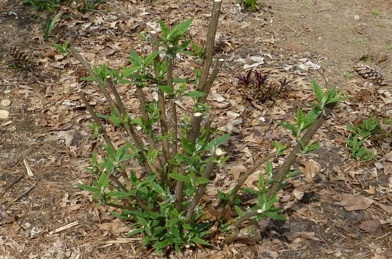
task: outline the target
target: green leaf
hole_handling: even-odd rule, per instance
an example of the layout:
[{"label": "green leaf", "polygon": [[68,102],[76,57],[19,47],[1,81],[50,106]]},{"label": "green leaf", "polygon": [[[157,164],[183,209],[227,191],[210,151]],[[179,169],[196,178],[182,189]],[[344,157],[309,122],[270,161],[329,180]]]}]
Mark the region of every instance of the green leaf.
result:
[{"label": "green leaf", "polygon": [[206,147],[206,150],[212,151],[217,147],[221,145],[227,141],[230,137],[230,135],[229,134],[225,134],[216,138],[215,138],[208,143]]},{"label": "green leaf", "polygon": [[306,153],[311,152],[320,148],[321,146],[322,145],[318,142],[307,146],[306,145],[305,151]]},{"label": "green leaf", "polygon": [[165,85],[160,85],[159,84],[158,89],[161,91],[165,93],[170,95],[174,94],[174,92],[173,87],[172,87]]},{"label": "green leaf", "polygon": [[241,210],[239,206],[235,205],[234,207],[239,217],[243,216],[245,213],[245,212]]},{"label": "green leaf", "polygon": [[[259,175],[258,188],[260,191],[264,191],[265,187],[265,184],[263,175],[260,173]],[[267,167],[266,170],[267,172]]]},{"label": "green leaf", "polygon": [[209,246],[211,246],[211,244],[204,240],[196,236],[197,237],[194,237],[190,240],[198,244]]},{"label": "green leaf", "polygon": [[170,177],[176,180],[181,181],[188,184],[191,184],[191,179],[188,177],[182,174],[177,173],[173,172],[174,173],[170,173],[169,176]]},{"label": "green leaf", "polygon": [[195,183],[194,181],[195,185],[201,185],[210,183],[210,180],[208,178],[204,177],[198,177],[200,178],[196,178]]},{"label": "green leaf", "polygon": [[151,186],[155,192],[156,191],[159,195],[160,194],[164,193],[164,189],[157,183],[155,182],[153,182],[152,181]]},{"label": "green leaf", "polygon": [[277,220],[285,220],[286,218],[282,215],[275,212],[271,212],[267,211],[268,212],[262,213],[269,218]]},{"label": "green leaf", "polygon": [[288,129],[295,137],[299,137],[299,131],[297,127],[292,125],[293,124],[287,123],[281,123],[280,125],[286,129]]},{"label": "green leaf", "polygon": [[313,80],[312,81],[313,91],[315,94],[319,102],[322,104],[323,102],[324,93],[317,81]]},{"label": "green leaf", "polygon": [[127,234],[128,237],[131,237],[137,234],[142,233],[144,232],[144,228],[136,228],[138,229],[134,229]]},{"label": "green leaf", "polygon": [[161,20],[158,21],[158,22],[161,28],[162,32],[163,38],[167,38],[168,32],[169,34],[169,29],[167,25],[166,27],[166,24]]},{"label": "green leaf", "polygon": [[197,98],[202,97],[206,95],[206,93],[198,91],[191,91],[189,92],[185,95],[193,98]]},{"label": "green leaf", "polygon": [[272,169],[273,169],[271,161],[267,161],[266,164],[265,170],[268,175],[271,174],[272,174]]},{"label": "green leaf", "polygon": [[137,66],[140,67],[142,66],[143,58],[139,56],[135,50],[131,50],[130,53],[130,60],[133,66]]},{"label": "green leaf", "polygon": [[171,238],[166,238],[165,240],[158,242],[153,245],[153,247],[159,251],[163,250],[162,249],[167,247],[173,244],[174,242],[175,241]]},{"label": "green leaf", "polygon": [[88,185],[82,184],[77,184],[77,188],[78,187],[84,190],[88,191],[92,193],[96,193],[100,191],[99,188]]},{"label": "green leaf", "polygon": [[147,56],[144,60],[144,65],[145,67],[151,64],[154,60],[159,54],[159,53],[155,51],[156,52],[153,52]]},{"label": "green leaf", "polygon": [[107,193],[107,196],[110,197],[118,198],[119,199],[127,197],[130,197],[131,195],[130,193],[122,191],[111,191]]},{"label": "green leaf", "polygon": [[177,40],[184,35],[184,34],[188,29],[191,23],[192,23],[192,19],[189,19],[185,21],[175,26],[175,27],[171,29],[167,36],[167,40],[172,42]]}]

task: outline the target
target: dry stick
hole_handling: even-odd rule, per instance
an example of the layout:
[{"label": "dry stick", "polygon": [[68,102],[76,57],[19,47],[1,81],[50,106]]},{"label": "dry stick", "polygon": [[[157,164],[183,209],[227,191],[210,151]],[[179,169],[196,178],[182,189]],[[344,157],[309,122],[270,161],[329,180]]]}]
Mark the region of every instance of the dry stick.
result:
[{"label": "dry stick", "polygon": [[337,104],[338,103],[330,103],[324,108],[323,112],[315,122],[308,128],[304,134],[301,139],[293,149],[284,162],[279,168],[276,174],[274,174],[272,178],[273,184],[269,189],[266,196],[268,200],[272,198],[279,190],[284,179],[289,171],[291,166],[294,162],[298,155],[303,149],[301,143],[305,146],[311,140],[313,136],[321,126],[325,122],[332,111]]},{"label": "dry stick", "polygon": [[229,199],[228,200],[223,210],[220,218],[226,221],[229,220],[233,201],[236,196],[238,192],[249,176],[253,174],[260,166],[270,159],[276,155],[276,153],[272,153],[263,157],[256,161],[253,167],[251,168],[246,172],[239,178],[237,183],[230,193]]},{"label": "dry stick", "polygon": [[[5,194],[8,189],[9,189],[20,180],[25,176],[23,175],[18,176],[15,180],[14,180],[6,187],[4,189],[0,194],[0,198]],[[2,204],[1,202],[0,204]]]},{"label": "dry stick", "polygon": [[214,0],[213,5],[207,36],[206,48],[205,57],[203,64],[202,71],[199,83],[198,88],[199,91],[203,91],[205,88],[208,78],[209,72],[214,54],[214,51],[215,39],[218,23],[221,7],[221,0]]},{"label": "dry stick", "polygon": [[36,182],[27,190],[18,197],[16,198],[8,204],[9,207],[19,200],[30,192],[31,192],[34,187],[35,189],[35,187],[38,183],[39,182],[41,181],[39,180]]},{"label": "dry stick", "polygon": [[[203,62],[202,72],[200,78],[198,88],[199,91],[205,91],[208,80],[209,72],[214,54],[215,39],[219,18],[221,7],[221,0],[214,0],[213,4],[212,13],[210,20],[207,36],[206,49],[205,58]],[[189,140],[193,143],[195,142],[198,136],[200,127],[201,120],[201,116],[197,116],[196,117],[194,113],[191,120],[192,129],[190,131],[189,136]],[[205,92],[207,96],[209,93]]]},{"label": "dry stick", "polygon": [[[208,184],[201,184],[198,188],[195,195],[189,205],[187,211],[186,217],[186,221],[190,222],[191,221],[195,211],[195,209],[205,192],[207,185]],[[209,179],[212,172],[217,162],[213,161],[212,161],[207,164],[203,174],[202,177]],[[221,149],[217,148],[215,151],[214,156],[213,155],[214,160],[220,157],[223,153]]]},{"label": "dry stick", "polygon": [[[110,78],[108,81],[108,84],[114,96],[120,112],[121,112],[122,116],[124,116],[125,117],[127,112],[126,111],[125,107],[119,94],[112,80]],[[123,171],[122,173],[124,177],[128,178],[128,177]],[[153,147],[155,147],[154,145]]]}]

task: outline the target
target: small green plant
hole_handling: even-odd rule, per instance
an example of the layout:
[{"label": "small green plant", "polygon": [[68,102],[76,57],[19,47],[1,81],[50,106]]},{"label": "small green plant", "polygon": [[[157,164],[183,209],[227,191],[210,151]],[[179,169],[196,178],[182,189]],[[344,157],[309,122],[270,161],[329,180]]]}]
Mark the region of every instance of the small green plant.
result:
[{"label": "small green plant", "polygon": [[353,73],[349,71],[345,71],[343,74],[343,76],[347,79],[352,79],[354,77]]},{"label": "small green plant", "polygon": [[380,16],[381,14],[380,10],[376,8],[375,8],[371,10],[371,14],[375,16]]},{"label": "small green plant", "polygon": [[52,12],[60,7],[66,1],[56,0],[23,0],[23,4],[27,4],[32,6],[33,9],[37,12],[45,11],[46,12]]},{"label": "small green plant", "polygon": [[78,11],[95,11],[98,6],[107,1],[89,1],[81,0],[77,1],[61,0],[23,0],[22,3],[31,6],[36,13],[38,17],[39,22],[40,22],[43,33],[43,37],[45,41],[49,40],[50,35],[62,16],[62,13],[59,11],[62,6],[66,6],[71,4],[75,4],[82,7]]},{"label": "small green plant", "polygon": [[346,40],[350,43],[360,45],[360,44],[364,44],[365,42],[365,40],[361,38],[353,37],[349,38]]},{"label": "small green plant", "polygon": [[44,35],[44,40],[47,41],[48,41],[50,35],[52,31],[55,27],[57,23],[61,17],[62,15],[61,11],[60,13],[55,14],[54,17],[50,18],[45,22],[42,22],[42,28]]},{"label": "small green plant", "polygon": [[248,10],[252,11],[257,10],[258,6],[258,0],[239,0],[241,5],[247,10]]},{"label": "small green plant", "polygon": [[62,13],[58,11],[62,5],[66,4],[67,1],[59,0],[24,0],[23,3],[31,6],[38,16],[39,21],[41,25],[41,28],[43,32],[43,37],[45,41],[48,41],[50,35],[53,30],[60,19],[62,15]]},{"label": "small green plant", "polygon": [[[308,114],[298,109],[296,124],[282,124],[296,136],[297,142],[278,171],[274,174],[271,158],[284,155],[290,146],[274,142],[275,151],[265,157],[259,158],[249,170],[241,175],[234,187],[228,192],[217,191],[216,197],[206,197],[206,188],[212,186],[212,174],[216,168],[222,166],[227,159],[223,150],[223,144],[230,140],[230,136],[211,127],[213,118],[207,99],[209,92],[223,62],[221,59],[213,59],[215,37],[221,1],[214,1],[205,50],[201,56],[201,47],[196,47],[186,36],[192,20],[186,20],[171,28],[163,22],[159,21],[161,32],[150,32],[151,54],[141,55],[132,49],[128,65],[118,69],[111,68],[105,65],[92,69],[72,45],[69,49],[70,53],[82,63],[90,75],[84,79],[97,83],[99,90],[105,97],[110,107],[108,114],[96,114],[82,91],[81,97],[94,122],[91,127],[94,137],[103,139],[101,151],[93,153],[89,170],[95,178],[88,184],[79,184],[80,188],[89,191],[96,202],[116,208],[114,215],[124,220],[129,221],[133,228],[129,236],[139,235],[143,237],[141,246],[152,248],[160,255],[168,255],[171,250],[180,251],[183,247],[194,246],[208,246],[217,233],[227,232],[226,242],[232,242],[241,238],[239,229],[242,223],[249,220],[260,220],[264,218],[284,220],[283,210],[277,206],[277,193],[284,185],[284,180],[291,176],[290,167],[301,152],[309,152],[317,148],[317,144],[307,144],[338,102],[344,98],[335,88],[323,91],[317,83],[313,82],[314,92],[318,102]],[[125,105],[117,90],[116,85],[125,84],[135,90],[140,110],[131,113],[125,109]],[[195,67],[192,77],[185,78],[177,74],[182,63],[178,58],[180,53],[191,58],[203,58],[201,69]],[[113,125],[125,141],[117,147],[113,143],[102,121]],[[255,188],[243,187],[247,179],[265,163],[265,170],[258,175],[258,182]],[[178,110],[177,103],[185,98],[191,106],[185,111]],[[241,200],[244,195],[251,195],[257,198],[257,202],[246,204]],[[157,99],[146,99],[145,92],[156,91]],[[219,200],[219,205],[211,209],[207,199]]]},{"label": "small green plant", "polygon": [[302,9],[308,10],[310,7],[311,6],[307,3],[304,3],[300,5]]},{"label": "small green plant", "polygon": [[69,50],[68,50],[70,43],[71,42],[66,42],[62,44],[54,44],[54,46],[60,54],[64,55],[68,55],[69,54]]},{"label": "small green plant", "polygon": [[371,117],[362,121],[362,122],[356,125],[348,125],[347,128],[352,134],[351,136],[347,138],[347,145],[349,148],[352,156],[356,159],[361,159],[365,161],[371,161],[377,157],[376,153],[364,147],[365,141],[374,135],[380,132],[381,128],[379,120],[375,117]]}]

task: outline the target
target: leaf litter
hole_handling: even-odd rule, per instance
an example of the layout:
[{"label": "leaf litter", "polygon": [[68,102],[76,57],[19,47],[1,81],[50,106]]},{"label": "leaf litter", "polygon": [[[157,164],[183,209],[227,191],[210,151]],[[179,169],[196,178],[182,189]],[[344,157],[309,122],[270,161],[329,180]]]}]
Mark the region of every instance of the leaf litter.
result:
[{"label": "leaf litter", "polygon": [[[90,119],[80,101],[77,93],[81,87],[79,65],[74,59],[59,54],[51,47],[44,44],[38,24],[32,24],[29,48],[21,49],[32,57],[33,65],[26,71],[8,71],[1,81],[2,99],[11,101],[10,114],[3,112],[11,122],[2,126],[0,157],[10,159],[10,154],[14,152],[13,164],[3,162],[5,173],[0,180],[9,184],[13,172],[25,177],[14,186],[13,192],[6,190],[1,196],[2,223],[6,228],[8,240],[0,230],[0,242],[8,248],[7,255],[70,256],[87,256],[93,251],[100,257],[133,254],[141,241],[113,242],[123,237],[129,227],[114,218],[109,210],[97,208],[86,194],[76,194],[75,183],[92,178],[85,171],[89,157],[96,144],[88,139]],[[351,97],[337,111],[317,136],[324,143],[321,151],[302,157],[294,167],[302,173],[288,182],[287,186],[280,194],[282,207],[286,207],[289,227],[282,227],[276,222],[269,222],[269,228],[259,227],[263,237],[250,246],[238,243],[230,245],[217,244],[210,250],[185,251],[190,257],[205,254],[205,258],[222,258],[226,257],[256,258],[261,255],[276,259],[285,254],[298,255],[299,250],[324,252],[335,256],[351,254],[334,242],[336,236],[341,236],[343,241],[352,240],[350,246],[356,248],[352,237],[363,237],[363,249],[369,240],[380,237],[367,251],[375,256],[384,254],[382,243],[388,244],[392,237],[383,234],[390,230],[392,190],[390,139],[385,138],[386,145],[369,142],[377,149],[381,146],[379,162],[383,165],[375,170],[364,170],[376,166],[352,160],[345,146],[346,124],[375,114],[387,120],[392,111],[390,89],[373,90],[364,79],[353,77],[340,84]],[[283,47],[280,43],[286,36],[274,28],[280,9],[273,6],[251,15],[240,11],[233,1],[227,1],[217,39],[217,54],[225,58],[226,62],[211,96],[216,112],[216,126],[232,135],[227,151],[232,161],[217,173],[215,183],[209,186],[207,193],[229,190],[241,174],[254,163],[253,159],[271,151],[273,139],[289,145],[294,139],[279,126],[280,122],[293,120],[297,108],[314,100],[309,82],[314,77],[323,80],[331,66],[327,58],[320,54],[296,51],[294,46]],[[170,1],[164,4],[131,1],[127,2],[114,1],[108,5],[114,10],[109,13],[82,13],[68,10],[75,18],[62,20],[53,34],[53,41],[59,42],[71,41],[91,64],[100,65],[105,64],[117,68],[126,63],[129,51],[133,49],[145,54],[150,50],[147,44],[142,43],[140,36],[157,27],[156,20],[161,19],[174,24],[180,20],[179,12],[195,17],[190,35],[202,43],[205,35],[205,23],[209,10],[209,1],[194,3]],[[252,105],[246,98],[245,89],[240,90],[236,77],[247,72],[250,67],[261,74],[270,74],[271,80],[290,79],[289,88],[278,96],[258,106]],[[17,162],[27,158],[34,172],[41,180],[32,192],[7,208],[9,203],[30,187],[22,163]],[[98,111],[105,114],[108,110],[103,100],[99,98],[93,85],[87,84],[85,88]],[[40,244],[34,247],[25,242],[25,233],[45,233],[66,226],[72,226],[51,236],[37,235]],[[127,107],[135,111],[135,92],[127,86],[120,86],[119,90],[129,102]],[[248,178],[246,186],[254,188],[260,171]],[[29,152],[21,152],[15,147],[28,140]],[[111,137],[120,145],[122,136],[118,136],[114,129],[108,129]],[[36,213],[37,208],[49,208],[42,214]],[[295,29],[301,35],[310,33],[300,28]],[[33,117],[35,123],[30,127],[28,117]],[[64,191],[75,194],[64,198]],[[312,249],[306,243],[316,241]],[[99,242],[109,244],[101,249]],[[336,146],[333,153],[327,148]],[[61,203],[62,210],[54,209]],[[68,225],[78,220],[79,225]],[[290,228],[290,234],[283,234]],[[188,67],[195,65],[189,61]],[[72,242],[66,237],[74,237]]]}]

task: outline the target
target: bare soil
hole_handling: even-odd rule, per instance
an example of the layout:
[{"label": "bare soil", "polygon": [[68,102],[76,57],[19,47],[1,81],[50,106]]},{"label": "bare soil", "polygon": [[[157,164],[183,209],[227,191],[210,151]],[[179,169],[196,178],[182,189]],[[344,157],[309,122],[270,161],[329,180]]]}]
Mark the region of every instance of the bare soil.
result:
[{"label": "bare soil", "polygon": [[[254,158],[272,150],[271,140],[276,140],[291,143],[290,134],[278,126],[278,122],[293,120],[298,107],[303,107],[314,101],[310,81],[316,78],[325,88],[335,86],[345,91],[350,98],[338,107],[328,122],[321,128],[316,137],[324,145],[320,149],[299,159],[295,167],[304,173],[289,181],[289,186],[279,194],[287,217],[287,222],[273,222],[249,243],[215,244],[210,248],[201,248],[185,251],[183,255],[170,255],[174,258],[391,258],[392,246],[392,199],[391,106],[392,4],[385,0],[265,1],[257,12],[245,12],[233,0],[224,0],[217,41],[217,54],[225,58],[226,62],[212,91],[211,102],[217,113],[217,127],[234,126],[233,137],[227,150],[231,157],[229,164],[218,173],[223,190],[236,180],[238,165],[251,166]],[[113,68],[126,64],[129,51],[133,48],[142,53],[149,51],[139,36],[152,30],[159,18],[172,25],[189,17],[194,18],[190,34],[193,38],[203,44],[211,6],[210,1],[113,1],[100,7],[98,12],[78,12],[77,7],[62,10],[71,17],[62,20],[53,31],[49,43],[44,41],[38,17],[31,9],[17,1],[0,0],[0,110],[9,111],[9,117],[0,120],[0,255],[4,258],[123,258],[156,257],[153,253],[138,250],[141,238],[126,238],[129,226],[111,216],[111,208],[95,206],[89,194],[75,187],[78,182],[88,182],[92,178],[86,171],[91,153],[97,143],[90,139],[90,118],[81,103],[78,93],[82,83],[77,79],[84,75],[77,61],[54,52],[53,43],[71,41],[91,64],[110,64]],[[289,87],[272,101],[253,108],[246,100],[236,77],[247,72],[249,67],[271,76],[271,80],[290,79]],[[370,116],[377,116],[383,124],[383,133],[373,137],[367,144],[379,154],[377,160],[367,163],[353,159],[345,144],[348,133],[345,127],[351,123],[359,123]],[[359,62],[377,69],[390,85],[380,86],[359,76],[352,67]],[[99,108],[104,101],[97,95],[92,84],[85,87]],[[132,100],[132,92],[122,88],[124,94]]]}]

